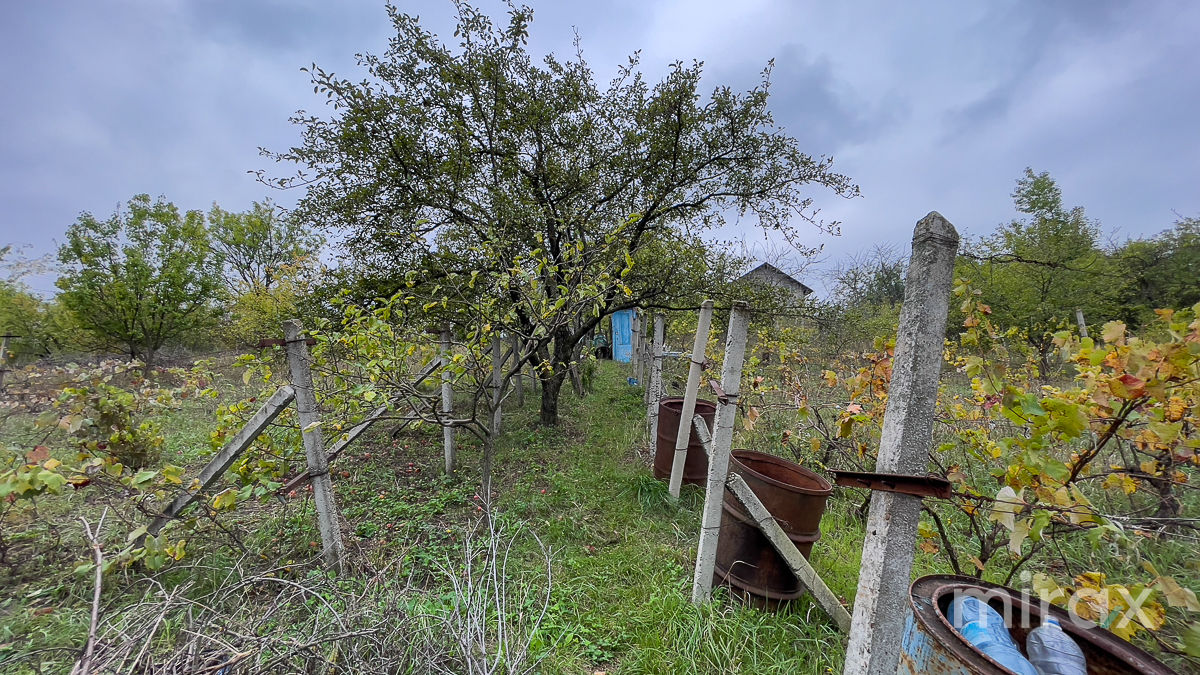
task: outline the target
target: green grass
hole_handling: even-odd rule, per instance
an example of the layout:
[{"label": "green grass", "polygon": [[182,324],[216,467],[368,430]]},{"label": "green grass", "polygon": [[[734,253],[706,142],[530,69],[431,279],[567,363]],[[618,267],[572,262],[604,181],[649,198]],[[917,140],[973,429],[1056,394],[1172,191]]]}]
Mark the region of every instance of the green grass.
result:
[{"label": "green grass", "polygon": [[[838,673],[844,660],[845,637],[807,596],[774,613],[758,609],[718,588],[713,602],[699,608],[689,601],[703,492],[688,485],[677,502],[651,474],[641,391],[628,386],[621,365],[603,361],[593,377],[594,392],[581,399],[567,388],[560,403],[561,425],[552,429],[538,425],[537,392],[527,392],[524,407],[508,404],[495,464],[493,512],[514,544],[508,577],[521,601],[509,620],[527,633],[541,606],[538,591],[545,591],[544,550],[551,558],[550,592],[543,619],[530,638],[541,673]],[[378,573],[411,585],[407,601],[437,615],[453,611],[455,598],[448,580],[460,573],[469,540],[477,536],[484,513],[479,489],[479,443],[467,433],[459,432],[459,466],[454,476],[442,476],[441,431],[432,427],[411,429],[393,439],[384,423],[351,447],[331,468],[356,580]],[[7,655],[25,647],[60,649],[52,663],[69,665],[87,633],[92,580],[70,571],[87,554],[76,517],[97,518],[97,508],[83,491],[39,503],[36,520],[29,516],[15,536],[30,539],[19,575],[0,570],[6,588],[0,596],[0,673]],[[311,497],[302,489],[295,498],[245,504],[224,520],[246,548],[244,554],[220,539],[196,541],[190,556],[204,568],[182,568],[158,576],[168,589],[189,581],[197,594],[219,586],[222,576],[214,572],[240,563],[285,568],[299,580],[311,573],[317,535]],[[829,501],[811,563],[846,604],[854,598],[864,533],[860,511],[866,492],[839,488]],[[1183,581],[1200,571],[1188,540],[1166,541],[1142,558],[1114,546],[1092,547],[1080,536],[1061,546],[1074,574],[1089,568],[1140,579],[1144,560]],[[187,465],[191,476],[203,465],[212,423],[211,402],[192,403],[162,421],[167,438],[163,460]],[[105,612],[121,612],[144,592],[145,573],[131,568],[106,576]],[[951,571],[941,555],[917,551],[913,576]],[[740,431],[737,443],[759,442],[757,448],[770,451],[772,428],[762,423],[756,434]],[[1057,565],[1058,551],[1039,557],[1037,565]]]},{"label": "green grass", "polygon": [[[512,415],[512,427],[499,451],[498,466],[507,468],[510,488],[500,496],[499,508],[510,517],[524,520],[539,533],[555,555],[552,604],[543,630],[560,634],[558,644],[543,664],[547,672],[584,672],[589,669],[623,673],[827,672],[840,669],[844,646],[835,626],[806,598],[781,612],[762,612],[718,590],[716,602],[701,608],[689,602],[703,491],[687,486],[677,505],[667,495],[665,485],[651,477],[648,452],[641,431],[645,417],[640,390],[629,387],[618,364],[603,363],[595,379],[595,392],[580,400],[568,392],[562,403],[565,428],[555,431],[529,429],[533,408]],[[841,597],[853,596],[862,526],[846,537],[849,516],[834,502],[823,525],[827,535],[814,549],[813,564]]]}]

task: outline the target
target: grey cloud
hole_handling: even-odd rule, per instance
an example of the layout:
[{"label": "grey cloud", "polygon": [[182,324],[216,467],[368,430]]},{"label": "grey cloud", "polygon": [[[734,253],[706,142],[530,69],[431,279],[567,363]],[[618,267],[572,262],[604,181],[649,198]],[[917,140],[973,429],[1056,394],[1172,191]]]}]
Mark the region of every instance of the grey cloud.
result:
[{"label": "grey cloud", "polygon": [[[966,232],[982,233],[1013,216],[1009,194],[1024,165],[1052,171],[1070,204],[1081,204],[1107,227],[1132,234],[1157,232],[1174,220],[1170,210],[1200,215],[1200,131],[1192,120],[1200,102],[1200,58],[1193,45],[1200,28],[1200,6],[1147,2],[1063,2],[799,4],[777,0],[738,4],[704,0],[623,1],[611,3],[536,2],[531,49],[571,56],[572,27],[579,29],[586,57],[602,80],[635,49],[646,48],[643,71],[655,81],[672,59],[704,59],[709,85],[754,86],[768,57],[776,57],[771,109],[807,152],[837,156],[836,168],[861,183],[865,197],[850,202],[815,193],[823,217],[845,221],[843,239],[816,238],[834,257],[869,241],[906,243],[914,221],[935,208]],[[137,191],[164,194],[184,208],[206,208],[214,201],[236,209],[270,193],[245,171],[270,167],[257,146],[284,149],[299,139],[286,117],[297,109],[323,110],[299,68],[313,62],[351,77],[355,52],[383,50],[390,31],[382,0],[331,3],[317,0],[132,0],[96,3],[46,1],[0,3],[0,58],[4,58],[6,102],[0,115],[0,244],[28,242],[44,253],[83,209],[105,215]],[[453,7],[443,0],[397,0],[401,10],[420,14],[427,26],[452,43]],[[503,2],[484,0],[482,5],[502,22]],[[296,195],[275,193],[286,204]]]}]

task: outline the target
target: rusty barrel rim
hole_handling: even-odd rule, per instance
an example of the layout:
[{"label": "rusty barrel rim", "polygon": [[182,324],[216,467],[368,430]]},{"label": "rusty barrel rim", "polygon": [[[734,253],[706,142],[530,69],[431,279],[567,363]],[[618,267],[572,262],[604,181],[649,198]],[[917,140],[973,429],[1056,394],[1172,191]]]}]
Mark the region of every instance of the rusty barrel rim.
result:
[{"label": "rusty barrel rim", "polygon": [[[1071,614],[1059,607],[1049,604],[1018,590],[970,577],[954,575],[929,575],[916,579],[910,587],[909,600],[914,619],[921,629],[956,658],[971,672],[980,675],[1005,675],[1011,672],[963,638],[950,624],[940,606],[940,599],[958,591],[981,591],[1011,605],[1013,611],[1024,617],[1036,618],[1040,624],[1043,608],[1059,621],[1060,625],[1084,650],[1089,662],[1089,673],[1136,672],[1151,675],[1176,675],[1174,671],[1143,650],[1100,627],[1084,628],[1074,625]],[[1124,669],[1116,671],[1094,667],[1094,659],[1104,653]]]},{"label": "rusty barrel rim", "polygon": [[[731,453],[731,459],[736,463],[740,473],[748,474],[765,483],[788,491],[815,496],[830,496],[833,491],[832,484],[822,476],[804,467],[774,455],[750,450],[736,450]],[[810,485],[806,485],[782,481],[759,471],[747,464],[746,460],[755,463],[768,464],[798,476]],[[816,487],[811,486],[814,482]]]},{"label": "rusty barrel rim", "polygon": [[[682,414],[684,397],[671,396],[661,398],[659,404],[661,408],[666,408],[678,416]],[[697,398],[694,413],[706,418],[708,414],[715,415],[717,408],[715,403],[705,399]]]},{"label": "rusty barrel rim", "polygon": [[[678,428],[683,406],[684,397],[666,397],[659,401],[659,421],[657,434],[655,439],[652,473],[657,480],[667,480],[670,476],[675,454],[675,447],[678,437]],[[697,434],[691,433],[687,448],[683,470],[683,483],[703,485],[707,479],[708,467],[708,460]],[[715,419],[716,404],[709,400],[697,399],[695,413],[701,416],[711,428]]]}]

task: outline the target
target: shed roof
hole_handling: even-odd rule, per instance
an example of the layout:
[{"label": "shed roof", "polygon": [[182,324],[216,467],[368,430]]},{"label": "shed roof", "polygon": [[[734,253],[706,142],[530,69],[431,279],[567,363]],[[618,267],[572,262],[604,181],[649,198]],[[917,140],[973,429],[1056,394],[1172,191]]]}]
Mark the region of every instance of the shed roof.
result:
[{"label": "shed roof", "polygon": [[806,296],[812,293],[813,289],[768,263],[763,263],[738,279],[738,281],[758,281],[787,289],[802,296]]}]

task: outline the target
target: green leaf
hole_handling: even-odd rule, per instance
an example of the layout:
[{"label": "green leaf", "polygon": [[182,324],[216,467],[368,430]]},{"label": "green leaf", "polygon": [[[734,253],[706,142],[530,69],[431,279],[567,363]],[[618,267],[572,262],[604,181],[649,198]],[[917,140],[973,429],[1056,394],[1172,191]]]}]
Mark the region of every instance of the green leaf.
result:
[{"label": "green leaf", "polygon": [[1200,622],[1192,622],[1183,632],[1181,638],[1181,646],[1183,651],[1189,656],[1196,658],[1200,658]]},{"label": "green leaf", "polygon": [[46,486],[47,491],[56,494],[60,493],[67,483],[67,479],[60,474],[47,470],[40,470],[37,475],[39,481]]},{"label": "green leaf", "polygon": [[147,526],[143,525],[133,530],[127,535],[126,544],[134,542],[138,538],[147,533],[148,529]]}]

